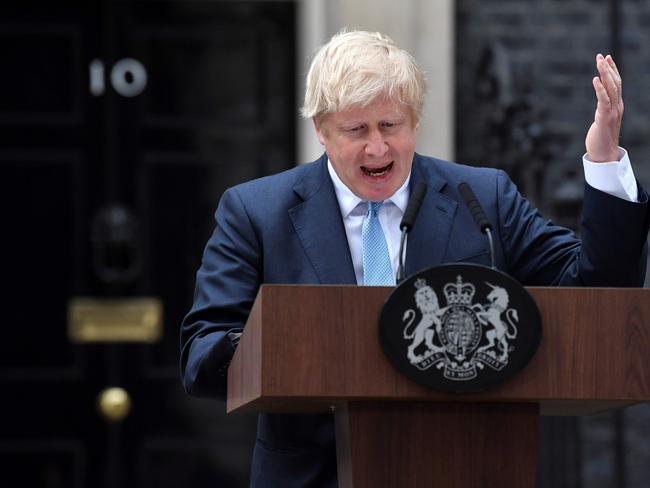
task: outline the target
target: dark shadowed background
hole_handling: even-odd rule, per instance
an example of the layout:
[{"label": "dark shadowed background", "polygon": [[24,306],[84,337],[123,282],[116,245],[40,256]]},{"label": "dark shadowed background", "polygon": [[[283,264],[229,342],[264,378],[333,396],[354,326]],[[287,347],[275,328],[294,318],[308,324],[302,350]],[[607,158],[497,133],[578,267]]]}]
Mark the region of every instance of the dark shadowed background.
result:
[{"label": "dark shadowed background", "polygon": [[[2,272],[4,284],[3,338],[0,344],[0,487],[246,487],[256,419],[249,415],[226,416],[223,402],[188,397],[181,388],[178,371],[178,327],[192,300],[194,280],[204,245],[213,228],[212,216],[222,190],[236,183],[288,168],[300,161],[296,116],[304,67],[300,12],[309,2],[329,6],[322,33],[326,38],[342,26],[333,24],[335,10],[352,2],[266,1],[90,1],[80,6],[63,2],[16,2],[0,5],[0,205]],[[596,102],[591,86],[596,52],[613,52],[623,75],[626,107],[621,144],[629,150],[638,179],[650,187],[650,90],[650,4],[636,0],[457,0],[454,16],[455,159],[464,163],[503,167],[546,215],[575,229],[584,184],[579,161]],[[539,487],[643,487],[650,476],[650,408],[643,404],[620,412],[587,418],[543,418],[541,423]],[[78,339],[68,310],[78,296],[121,310],[136,297],[163,307],[158,337],[144,343],[117,330],[111,342]],[[129,397],[130,408],[118,422],[98,407],[99,397],[113,386]],[[132,323],[145,320],[135,312]]]}]

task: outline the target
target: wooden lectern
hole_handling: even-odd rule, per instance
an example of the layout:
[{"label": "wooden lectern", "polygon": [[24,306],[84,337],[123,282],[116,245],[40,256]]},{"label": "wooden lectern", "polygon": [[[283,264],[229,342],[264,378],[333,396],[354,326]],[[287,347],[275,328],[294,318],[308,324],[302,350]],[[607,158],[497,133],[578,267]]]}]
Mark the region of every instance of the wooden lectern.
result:
[{"label": "wooden lectern", "polygon": [[339,482],[341,487],[529,487],[535,485],[538,432],[538,415],[587,415],[650,400],[650,289],[528,288],[543,316],[543,335],[539,350],[528,365],[512,379],[488,392],[477,394],[444,394],[425,389],[396,371],[383,354],[378,339],[378,316],[391,287],[267,285],[261,287],[228,373],[228,411],[335,412]]}]

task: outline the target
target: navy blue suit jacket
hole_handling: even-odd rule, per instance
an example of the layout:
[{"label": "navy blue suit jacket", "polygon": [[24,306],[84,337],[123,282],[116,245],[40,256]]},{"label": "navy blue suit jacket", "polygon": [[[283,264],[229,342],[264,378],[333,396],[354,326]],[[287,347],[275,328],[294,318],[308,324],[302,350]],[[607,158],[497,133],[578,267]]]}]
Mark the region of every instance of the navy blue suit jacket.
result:
[{"label": "navy blue suit jacket", "polygon": [[[181,372],[184,386],[190,394],[223,398],[226,392],[226,370],[235,348],[237,332],[241,332],[261,283],[356,284],[355,276],[339,207],[327,168],[327,155],[318,160],[279,174],[245,183],[225,191],[216,212],[216,228],[206,247],[197,281],[193,307],[183,322],[181,333]],[[429,188],[407,245],[406,274],[446,262],[490,263],[485,237],[481,235],[457,192],[457,185],[464,181],[470,184],[493,224],[497,267],[527,285],[594,286],[642,286],[645,277],[646,239],[649,223],[646,192],[639,187],[639,203],[627,202],[586,186],[580,242],[570,231],[543,219],[502,171],[464,166],[415,154],[410,185],[425,182]],[[337,486],[333,419],[329,415],[260,414],[250,485],[262,487]]]}]

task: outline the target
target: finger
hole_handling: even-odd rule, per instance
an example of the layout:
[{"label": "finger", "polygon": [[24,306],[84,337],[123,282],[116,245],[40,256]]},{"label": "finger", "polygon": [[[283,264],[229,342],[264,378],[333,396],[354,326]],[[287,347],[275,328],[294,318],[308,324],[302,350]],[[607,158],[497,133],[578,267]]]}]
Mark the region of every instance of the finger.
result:
[{"label": "finger", "polygon": [[610,55],[606,57],[599,53],[596,58],[598,71],[601,79],[610,97],[618,103],[622,102],[622,81],[614,63]]},{"label": "finger", "polygon": [[611,55],[607,55],[605,59],[611,72],[612,72],[614,79],[618,88],[619,97],[622,97],[622,78],[614,61]]},{"label": "finger", "polygon": [[605,89],[609,98],[618,101],[620,98],[620,91],[614,77],[615,76],[612,69],[609,65],[604,58],[600,58],[598,64],[598,69],[600,76],[600,80],[602,85]]},{"label": "finger", "polygon": [[605,59],[609,65],[613,70],[618,80],[622,79],[616,64],[613,59],[612,55],[607,55]]},{"label": "finger", "polygon": [[598,106],[597,107],[597,111],[601,108],[611,108],[611,101],[605,88],[600,78],[596,76],[593,78],[592,83],[596,94]]},{"label": "finger", "polygon": [[603,55],[599,53],[596,58],[596,64],[597,70],[601,80],[605,80],[608,69],[608,65]]}]

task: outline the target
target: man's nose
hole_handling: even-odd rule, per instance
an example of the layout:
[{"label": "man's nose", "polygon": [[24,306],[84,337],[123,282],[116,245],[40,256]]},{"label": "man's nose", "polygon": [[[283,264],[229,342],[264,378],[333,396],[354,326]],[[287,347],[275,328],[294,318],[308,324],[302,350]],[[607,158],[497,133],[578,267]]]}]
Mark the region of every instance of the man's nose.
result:
[{"label": "man's nose", "polygon": [[380,130],[374,130],[369,132],[368,138],[366,142],[365,151],[368,156],[380,157],[386,154],[388,146],[383,135]]}]

